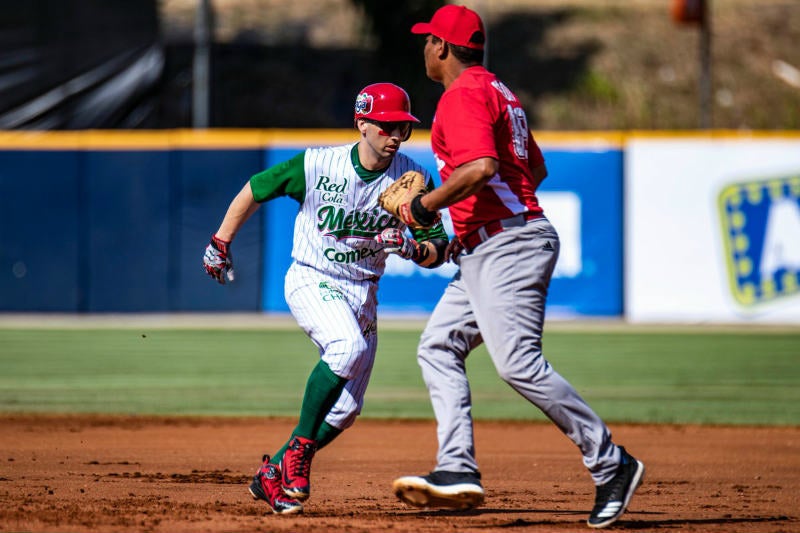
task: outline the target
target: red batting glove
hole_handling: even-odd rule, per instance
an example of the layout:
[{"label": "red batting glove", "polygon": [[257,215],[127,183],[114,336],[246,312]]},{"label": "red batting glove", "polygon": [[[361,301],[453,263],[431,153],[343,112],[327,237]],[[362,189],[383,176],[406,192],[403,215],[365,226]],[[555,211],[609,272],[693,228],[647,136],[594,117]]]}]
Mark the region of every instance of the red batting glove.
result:
[{"label": "red batting glove", "polygon": [[225,284],[226,280],[234,282],[234,272],[232,258],[230,251],[230,241],[226,241],[219,239],[216,235],[212,235],[210,242],[206,247],[203,259],[203,264],[207,273],[221,284]]},{"label": "red batting glove", "polygon": [[419,257],[419,247],[417,242],[412,238],[405,236],[403,232],[396,228],[384,229],[381,234],[375,236],[374,239],[377,243],[384,245],[384,250],[389,253],[394,253],[406,259],[415,260]]}]

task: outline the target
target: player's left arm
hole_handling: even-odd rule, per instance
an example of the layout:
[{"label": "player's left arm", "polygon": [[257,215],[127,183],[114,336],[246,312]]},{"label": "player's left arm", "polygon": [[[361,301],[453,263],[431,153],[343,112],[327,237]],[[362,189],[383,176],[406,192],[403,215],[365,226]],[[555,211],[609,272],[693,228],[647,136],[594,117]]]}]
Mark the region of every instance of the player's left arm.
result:
[{"label": "player's left arm", "polygon": [[405,259],[410,260],[425,268],[434,268],[442,264],[445,259],[445,252],[448,242],[448,238],[443,226],[439,221],[435,226],[426,230],[412,230],[414,237],[410,237],[400,228],[388,228],[384,230],[374,238],[377,243],[382,245],[387,253],[394,253]]},{"label": "player's left arm", "polygon": [[439,266],[445,262],[445,253],[448,243],[448,236],[441,221],[429,229],[425,230],[411,230],[414,237],[420,250],[420,258],[414,262],[426,268],[434,268]]}]

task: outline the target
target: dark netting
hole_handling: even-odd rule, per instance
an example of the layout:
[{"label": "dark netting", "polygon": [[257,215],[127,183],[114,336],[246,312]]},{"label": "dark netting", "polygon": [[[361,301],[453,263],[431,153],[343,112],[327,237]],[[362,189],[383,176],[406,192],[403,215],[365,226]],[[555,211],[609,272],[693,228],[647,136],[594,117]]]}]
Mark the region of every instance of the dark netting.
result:
[{"label": "dark netting", "polygon": [[164,67],[164,51],[159,38],[157,2],[153,0],[30,0],[24,2],[0,0],[0,129],[68,129],[134,127],[146,123],[155,108],[154,89],[160,81]]}]

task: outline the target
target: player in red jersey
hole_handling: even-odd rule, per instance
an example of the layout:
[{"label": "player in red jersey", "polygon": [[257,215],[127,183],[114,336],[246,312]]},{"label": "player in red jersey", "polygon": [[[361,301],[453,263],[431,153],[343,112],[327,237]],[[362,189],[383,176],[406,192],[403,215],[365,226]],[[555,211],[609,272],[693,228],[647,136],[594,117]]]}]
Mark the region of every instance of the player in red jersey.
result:
[{"label": "player in red jersey", "polygon": [[424,54],[427,77],[445,86],[432,124],[431,143],[443,185],[410,201],[410,213],[422,226],[434,220],[437,210],[448,206],[456,235],[445,255],[459,263],[460,271],[446,289],[431,316],[419,343],[418,358],[437,420],[439,447],[436,466],[428,476],[406,476],[395,480],[393,489],[400,499],[414,506],[469,508],[482,504],[484,493],[475,456],[469,384],[464,361],[472,349],[485,342],[499,375],[517,392],[542,411],[576,444],[597,488],[595,504],[587,523],[595,529],[611,525],[623,514],[644,473],[644,465],[611,440],[610,430],[564,378],[554,371],[541,352],[547,290],[559,253],[559,237],[538,203],[535,191],[547,174],[543,156],[528,127],[526,115],[516,95],[482,65],[485,40],[483,23],[476,13],[462,6],[445,5],[427,22],[414,25],[411,32],[426,35]]}]

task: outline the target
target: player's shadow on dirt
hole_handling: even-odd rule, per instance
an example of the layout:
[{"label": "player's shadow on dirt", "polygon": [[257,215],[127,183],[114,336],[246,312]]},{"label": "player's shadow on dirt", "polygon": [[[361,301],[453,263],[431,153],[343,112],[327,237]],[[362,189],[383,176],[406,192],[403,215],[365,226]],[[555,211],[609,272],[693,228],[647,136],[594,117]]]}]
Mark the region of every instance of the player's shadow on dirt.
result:
[{"label": "player's shadow on dirt", "polygon": [[[717,525],[721,526],[741,524],[773,523],[786,526],[797,520],[787,516],[743,517],[726,517],[695,519],[684,519],[676,518],[662,519],[654,518],[642,519],[636,518],[642,515],[664,515],[668,513],[643,511],[631,511],[614,524],[614,529],[641,530],[649,530],[665,528],[672,529],[683,526]],[[415,513],[419,516],[438,517],[469,517],[489,515],[516,514],[524,514],[575,515],[588,516],[590,510],[536,509],[513,509],[480,508],[468,510],[449,510],[445,509],[422,511]],[[530,520],[518,518],[505,524],[479,525],[470,525],[470,528],[518,528],[542,526],[554,526],[565,522],[561,520]],[[579,523],[583,524],[585,520],[581,519]]]},{"label": "player's shadow on dirt", "polygon": [[635,530],[647,530],[663,528],[673,529],[677,527],[696,525],[718,525],[722,526],[740,524],[774,523],[787,525],[796,520],[786,516],[770,516],[768,517],[741,517],[743,518],[727,517],[698,519],[681,519],[677,518],[661,520],[625,520],[624,518],[615,524],[615,528]]}]

